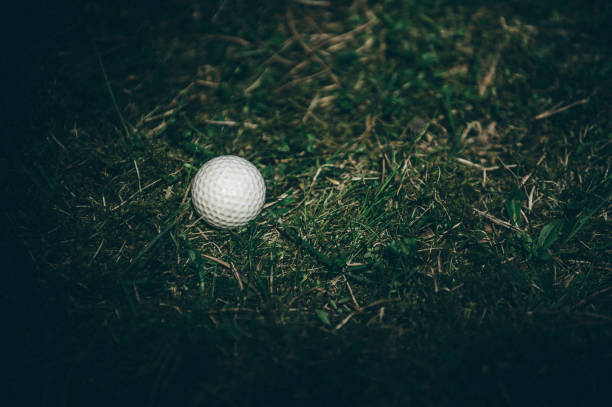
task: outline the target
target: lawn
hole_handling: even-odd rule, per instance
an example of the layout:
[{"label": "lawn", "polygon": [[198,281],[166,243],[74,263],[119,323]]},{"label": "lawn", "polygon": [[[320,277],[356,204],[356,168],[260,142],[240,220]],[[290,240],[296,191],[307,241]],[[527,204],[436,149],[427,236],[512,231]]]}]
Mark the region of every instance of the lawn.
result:
[{"label": "lawn", "polygon": [[[17,405],[216,405],[519,406],[600,405],[611,399],[612,357],[612,79],[612,6],[607,1],[411,1],[308,1],[180,0],[159,5],[137,1],[66,1],[33,13],[27,26],[17,20],[7,66],[11,75],[6,100],[7,143],[1,155],[2,231],[6,281],[0,291],[5,325],[9,398]],[[266,206],[253,222],[234,230],[214,229],[198,217],[191,202],[190,183],[198,168],[210,158],[228,153],[241,156],[256,164],[267,182]]]}]

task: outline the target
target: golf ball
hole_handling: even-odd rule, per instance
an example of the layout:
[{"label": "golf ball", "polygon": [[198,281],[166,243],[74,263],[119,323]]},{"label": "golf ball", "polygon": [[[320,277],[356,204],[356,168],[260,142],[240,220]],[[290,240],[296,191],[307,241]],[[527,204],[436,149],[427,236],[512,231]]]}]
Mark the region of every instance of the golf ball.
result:
[{"label": "golf ball", "polygon": [[262,175],[252,163],[241,157],[230,155],[225,155],[214,158],[205,163],[198,171],[194,178],[192,188],[192,200],[197,211],[207,223],[220,228],[235,228],[246,224],[259,214],[265,201],[265,183]]}]

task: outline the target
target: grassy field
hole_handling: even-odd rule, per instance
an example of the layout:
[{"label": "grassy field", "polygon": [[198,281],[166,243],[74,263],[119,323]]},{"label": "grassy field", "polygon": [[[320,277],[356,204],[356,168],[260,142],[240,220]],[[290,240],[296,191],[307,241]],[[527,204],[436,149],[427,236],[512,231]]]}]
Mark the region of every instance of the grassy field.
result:
[{"label": "grassy field", "polygon": [[[5,312],[10,396],[21,405],[311,405],[525,406],[597,405],[612,397],[612,225],[611,221],[612,83],[612,7],[606,1],[501,1],[496,4],[474,1],[180,1],[161,6],[136,2],[77,2],[41,12],[25,45],[15,47],[15,89],[6,109],[10,142],[2,153],[2,228],[6,281],[0,291]],[[239,230],[217,230],[198,219],[190,200],[190,180],[204,161],[221,154],[239,154],[256,164],[267,181],[267,206],[257,219]]]}]

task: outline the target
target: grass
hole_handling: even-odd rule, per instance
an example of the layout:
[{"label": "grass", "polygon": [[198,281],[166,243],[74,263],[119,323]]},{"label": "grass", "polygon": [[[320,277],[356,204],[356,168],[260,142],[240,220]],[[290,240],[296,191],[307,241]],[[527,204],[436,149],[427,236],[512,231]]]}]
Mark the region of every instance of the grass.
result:
[{"label": "grass", "polygon": [[[504,1],[493,7],[472,2],[356,1],[343,6],[264,1],[254,8],[241,1],[197,2],[184,0],[171,7],[140,6],[137,2],[113,6],[87,2],[51,15],[66,22],[36,44],[32,107],[20,124],[24,137],[2,156],[6,248],[19,264],[9,267],[1,298],[11,313],[12,397],[39,405],[128,404],[245,405],[302,404],[417,405],[597,405],[609,398],[612,328],[610,122],[610,6],[605,3]],[[189,184],[198,167],[213,156],[232,153],[254,161],[267,181],[267,207],[257,219],[239,230],[217,230],[198,220],[190,201]]]}]

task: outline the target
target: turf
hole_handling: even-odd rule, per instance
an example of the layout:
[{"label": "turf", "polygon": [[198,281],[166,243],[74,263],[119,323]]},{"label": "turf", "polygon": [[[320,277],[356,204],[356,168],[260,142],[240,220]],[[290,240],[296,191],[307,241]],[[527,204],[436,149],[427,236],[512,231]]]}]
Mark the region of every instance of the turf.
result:
[{"label": "turf", "polygon": [[[74,2],[40,17],[44,35],[16,48],[17,62],[28,62],[12,95],[6,119],[16,132],[2,157],[2,214],[7,283],[0,290],[8,319],[10,394],[24,405],[272,405],[276,404],[478,406],[599,404],[611,397],[608,381],[612,376],[611,149],[611,7],[606,1],[500,1],[495,5],[474,1],[354,1],[338,6],[326,1],[179,1],[163,6],[131,2]],[[198,218],[189,199],[190,180],[207,158],[232,153],[253,161],[267,180],[267,205],[258,219],[235,231],[214,229]]]}]

